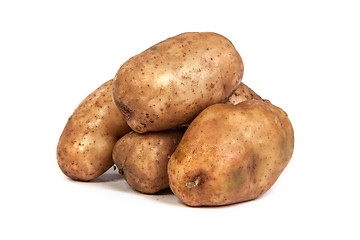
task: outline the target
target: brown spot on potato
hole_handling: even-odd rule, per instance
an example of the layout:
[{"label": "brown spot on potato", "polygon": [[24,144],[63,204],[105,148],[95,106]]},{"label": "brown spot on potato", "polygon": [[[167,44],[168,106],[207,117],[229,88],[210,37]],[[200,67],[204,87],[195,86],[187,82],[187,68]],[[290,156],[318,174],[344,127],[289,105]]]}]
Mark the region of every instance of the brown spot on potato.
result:
[{"label": "brown spot on potato", "polygon": [[117,105],[121,113],[124,115],[125,119],[130,119],[132,114],[132,112],[126,105],[121,102],[117,102]]}]

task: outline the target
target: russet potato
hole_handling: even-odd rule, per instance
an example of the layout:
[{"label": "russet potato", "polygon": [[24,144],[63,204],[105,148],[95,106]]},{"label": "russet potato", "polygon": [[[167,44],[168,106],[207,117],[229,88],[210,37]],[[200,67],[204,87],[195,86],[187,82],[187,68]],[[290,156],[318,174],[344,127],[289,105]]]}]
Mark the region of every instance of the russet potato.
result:
[{"label": "russet potato", "polygon": [[91,180],[101,175],[106,171],[114,164],[112,160],[112,150],[117,140],[122,136],[131,130],[126,123],[122,115],[117,108],[114,102],[112,92],[112,80],[109,80],[93,92],[83,100],[70,117],[60,137],[57,147],[57,158],[59,167],[65,175],[75,180],[79,180],[86,181]]},{"label": "russet potato", "polygon": [[167,165],[171,155],[180,141],[184,131],[177,129],[159,132],[150,132],[143,134],[139,134],[135,132],[131,132],[122,137],[115,145],[113,152],[113,158],[116,165],[121,175],[122,173],[128,184],[138,191],[143,193],[152,194],[169,187],[169,183],[167,171]]},{"label": "russet potato", "polygon": [[189,122],[206,107],[216,103],[224,103],[240,84],[242,79],[244,66],[241,57],[231,42],[221,35],[209,32],[196,32],[194,33],[184,33],[165,40],[153,46],[141,53],[131,58],[122,65],[115,76],[113,87],[115,101],[120,110],[124,115],[129,126],[135,131],[139,133],[164,130]]},{"label": "russet potato", "polygon": [[213,206],[230,204],[254,199],[264,193],[273,185],[287,165],[292,155],[294,146],[294,134],[292,126],[285,112],[268,101],[260,100],[252,100],[242,102],[235,106],[227,104],[216,104],[209,107],[200,113],[189,126],[177,148],[171,157],[168,164],[169,183],[172,190],[176,196],[186,204],[192,206]]}]

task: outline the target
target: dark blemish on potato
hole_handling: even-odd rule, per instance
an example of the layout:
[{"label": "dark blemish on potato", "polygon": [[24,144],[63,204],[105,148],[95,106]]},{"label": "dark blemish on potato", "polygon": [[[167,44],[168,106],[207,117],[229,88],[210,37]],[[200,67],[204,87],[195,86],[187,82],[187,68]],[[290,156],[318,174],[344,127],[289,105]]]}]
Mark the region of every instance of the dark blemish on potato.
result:
[{"label": "dark blemish on potato", "polygon": [[256,183],[256,177],[255,170],[256,172],[257,163],[258,159],[257,156],[252,156],[248,166],[247,167],[248,171],[250,172],[250,176],[253,182]]},{"label": "dark blemish on potato", "polygon": [[223,84],[223,91],[226,92],[227,90],[226,84]]},{"label": "dark blemish on potato", "polygon": [[116,104],[122,114],[124,115],[125,119],[127,119],[127,120],[131,118],[132,112],[126,105],[119,101],[116,101]]},{"label": "dark blemish on potato", "polygon": [[246,178],[247,174],[243,172],[243,168],[242,167],[238,167],[240,168],[234,170],[228,174],[227,173],[228,178],[228,182],[226,186],[226,189],[231,191],[232,190],[238,191],[241,187],[246,181]]},{"label": "dark blemish on potato", "polygon": [[214,88],[214,84],[212,82],[210,85],[210,88]]}]

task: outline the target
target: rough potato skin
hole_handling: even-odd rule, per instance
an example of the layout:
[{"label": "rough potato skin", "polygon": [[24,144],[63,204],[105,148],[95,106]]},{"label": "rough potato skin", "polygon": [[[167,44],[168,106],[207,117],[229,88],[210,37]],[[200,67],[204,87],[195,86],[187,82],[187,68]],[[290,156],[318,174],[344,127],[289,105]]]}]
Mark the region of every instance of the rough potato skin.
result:
[{"label": "rough potato skin", "polygon": [[113,158],[115,163],[119,170],[120,174],[123,174],[128,184],[138,191],[143,193],[152,194],[169,187],[169,183],[167,171],[167,165],[171,155],[180,141],[184,131],[178,130],[167,130],[169,131],[155,132],[151,132],[143,134],[139,134],[135,132],[131,132],[122,137],[115,145],[113,152]]},{"label": "rough potato skin", "polygon": [[249,100],[254,100],[252,99],[259,100],[263,99],[250,88],[244,83],[242,82],[239,87],[235,90],[235,92],[231,95],[226,103],[228,104],[235,105],[239,104],[241,102]]},{"label": "rough potato skin", "polygon": [[249,100],[235,106],[226,104],[216,104],[209,107],[199,114],[190,125],[168,163],[168,170],[170,187],[176,196],[188,206],[213,206],[230,204],[250,200],[256,198],[267,191],[275,182],[288,163],[292,155],[294,146],[294,134],[292,126],[285,112],[267,101],[257,100]]},{"label": "rough potato skin", "polygon": [[69,119],[60,137],[57,147],[57,155],[58,165],[65,175],[75,180],[87,181],[95,178],[99,176],[109,169],[113,165],[112,156],[112,150],[117,140],[122,136],[131,130],[126,123],[122,115],[117,108],[113,100],[112,89],[113,80],[109,80],[84,99],[76,109]]},{"label": "rough potato skin", "polygon": [[240,84],[243,74],[244,67],[241,57],[232,44],[228,39],[218,34],[209,32],[184,33],[168,39],[157,44],[130,59],[122,65],[115,76],[113,89],[115,101],[130,127],[135,131],[139,133],[164,130],[192,121],[195,116],[208,106],[217,103],[224,103]]}]

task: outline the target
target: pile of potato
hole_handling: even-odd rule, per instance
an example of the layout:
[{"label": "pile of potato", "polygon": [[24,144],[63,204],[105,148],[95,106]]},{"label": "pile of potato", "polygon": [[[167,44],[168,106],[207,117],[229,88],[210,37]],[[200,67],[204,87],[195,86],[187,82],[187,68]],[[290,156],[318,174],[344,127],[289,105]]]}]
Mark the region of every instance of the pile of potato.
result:
[{"label": "pile of potato", "polygon": [[242,59],[231,42],[227,38],[215,33],[205,32],[203,33],[184,33],[162,41],[130,59],[122,65],[113,79],[106,82],[83,100],[69,119],[61,136],[57,148],[57,158],[59,166],[65,175],[75,180],[88,181],[100,176],[115,164],[130,186],[142,193],[152,194],[169,187],[180,200],[190,206],[213,206],[230,204],[254,199],[267,191],[275,182],[290,160],[294,146],[294,132],[286,112],[263,99],[241,82],[244,69]]}]

